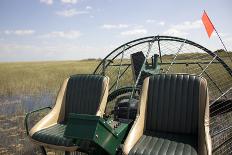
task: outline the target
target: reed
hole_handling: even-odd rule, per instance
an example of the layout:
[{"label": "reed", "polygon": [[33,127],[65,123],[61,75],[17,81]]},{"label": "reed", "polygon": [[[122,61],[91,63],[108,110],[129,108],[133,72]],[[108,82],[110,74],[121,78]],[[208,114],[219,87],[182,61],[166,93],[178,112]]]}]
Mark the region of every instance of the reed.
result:
[{"label": "reed", "polygon": [[99,61],[95,60],[88,60],[84,61],[67,61],[45,62],[28,62],[6,63],[0,63],[0,96],[11,96],[27,94],[36,94],[42,92],[57,92],[61,84],[66,77],[73,74],[92,73]]}]

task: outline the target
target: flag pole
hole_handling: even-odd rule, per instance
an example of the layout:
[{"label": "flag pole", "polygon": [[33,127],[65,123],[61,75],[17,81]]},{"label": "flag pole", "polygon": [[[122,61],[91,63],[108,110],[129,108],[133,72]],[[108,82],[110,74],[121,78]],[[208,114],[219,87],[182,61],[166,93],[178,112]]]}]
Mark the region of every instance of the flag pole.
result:
[{"label": "flag pole", "polygon": [[218,32],[216,28],[214,26],[214,29],[217,35],[221,42],[221,43],[223,46],[231,61],[232,61],[232,59],[225,45]]},{"label": "flag pole", "polygon": [[219,34],[215,27],[214,28],[214,29],[222,44],[225,50],[228,52],[226,47]]},{"label": "flag pole", "polygon": [[[206,15],[211,24],[212,24],[213,28],[217,35],[220,41],[223,46],[231,61],[232,61],[232,59],[224,43],[217,30],[213,24],[212,23],[205,10],[204,9],[204,13],[206,13]],[[210,36],[209,35],[209,37],[210,37]]]}]

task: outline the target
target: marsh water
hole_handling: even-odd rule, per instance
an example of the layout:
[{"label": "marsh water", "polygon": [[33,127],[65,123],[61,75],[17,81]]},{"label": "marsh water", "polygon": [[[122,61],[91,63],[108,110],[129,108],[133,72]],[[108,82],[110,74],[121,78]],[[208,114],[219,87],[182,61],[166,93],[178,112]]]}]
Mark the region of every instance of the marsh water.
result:
[{"label": "marsh water", "polygon": [[28,112],[37,109],[41,107],[48,106],[52,106],[54,103],[56,95],[52,93],[41,93],[43,94],[35,95],[31,95],[5,96],[0,96],[0,115],[4,115],[9,116],[13,115],[16,113],[20,112],[20,110],[23,110],[23,112]]},{"label": "marsh water", "polygon": [[27,137],[26,136],[24,122],[25,114],[30,111],[46,106],[52,106],[54,103],[56,95],[52,93],[40,93],[42,94],[30,95],[0,96],[0,151],[0,155],[19,155],[23,154],[28,155],[39,154],[39,150],[32,144],[29,142]]}]

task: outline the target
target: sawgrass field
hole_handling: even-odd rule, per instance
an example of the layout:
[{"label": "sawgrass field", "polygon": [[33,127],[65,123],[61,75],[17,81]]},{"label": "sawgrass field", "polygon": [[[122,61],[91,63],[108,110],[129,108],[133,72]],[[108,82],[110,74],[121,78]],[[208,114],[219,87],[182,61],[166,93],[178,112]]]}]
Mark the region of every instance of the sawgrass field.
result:
[{"label": "sawgrass field", "polygon": [[4,63],[0,63],[0,96],[7,96],[27,94],[35,94],[41,92],[56,92],[59,88],[64,79],[70,75],[75,74],[92,73],[100,61],[96,60],[84,60],[82,61],[64,61],[42,62],[24,62]]},{"label": "sawgrass field", "polygon": [[[11,96],[27,94],[36,94],[42,92],[57,92],[60,86],[64,79],[70,75],[76,74],[91,73],[95,70],[97,66],[100,62],[100,60],[82,60],[78,61],[59,61],[37,62],[26,62],[0,63],[0,96]],[[197,73],[202,71],[198,66],[190,66],[186,67],[186,65],[175,65],[171,68],[172,72],[176,72]],[[106,74],[110,77],[111,81],[115,81],[117,77],[118,71],[118,67],[108,67],[108,70],[106,70]],[[127,83],[131,83],[132,79],[132,73],[130,66],[126,73],[125,79],[121,79],[121,84]],[[186,59],[186,57],[193,57],[187,55],[189,54],[184,54],[184,60],[180,59],[179,62],[183,61],[187,62],[195,61],[197,60]],[[223,57],[223,60],[232,68],[232,63],[228,57]],[[209,70],[219,70],[223,66],[215,65],[211,67],[210,66]],[[169,55],[166,59],[170,59],[170,63],[172,59]],[[119,61],[115,60],[114,64],[119,64]],[[196,68],[199,70],[193,70],[190,68]],[[125,60],[126,63],[130,62],[130,60]],[[164,66],[162,67],[166,68],[170,65]],[[224,54],[220,56],[224,56],[225,52]]]}]

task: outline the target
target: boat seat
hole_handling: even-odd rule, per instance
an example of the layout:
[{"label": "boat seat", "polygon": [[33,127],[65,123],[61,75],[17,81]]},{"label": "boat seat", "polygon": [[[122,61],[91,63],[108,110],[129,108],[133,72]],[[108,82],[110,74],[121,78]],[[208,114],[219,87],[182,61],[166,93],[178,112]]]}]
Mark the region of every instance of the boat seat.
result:
[{"label": "boat seat", "polygon": [[196,138],[193,136],[186,135],[170,134],[160,134],[151,136],[145,135],[143,135],[132,149],[129,154],[134,155],[134,154],[139,155],[149,155],[160,154],[164,155],[167,154],[173,155],[177,154],[190,155],[197,155],[196,146]]},{"label": "boat seat", "polygon": [[38,131],[36,132],[32,135],[32,139],[33,139],[40,142],[49,144],[53,145],[62,146],[68,147],[75,146],[75,144],[73,144],[71,139],[68,139],[64,137],[64,132],[65,130],[67,125],[65,124],[56,124],[52,126]]},{"label": "boat seat", "polygon": [[197,154],[202,155],[211,155],[212,146],[209,131],[209,100],[207,84],[206,80],[202,77],[194,75],[182,74],[158,74],[146,78],[144,81],[137,115],[133,125],[124,143],[123,148],[124,154],[129,155],[173,155],[186,154],[193,155]]},{"label": "boat seat", "polygon": [[65,130],[68,121],[68,117],[70,113],[95,115],[102,117],[104,113],[106,105],[108,94],[108,90],[109,78],[104,76],[98,75],[73,75],[66,79],[63,84],[61,88],[57,97],[56,103],[53,109],[41,120],[30,130],[29,135],[31,140],[35,143],[41,146],[45,146],[49,148],[67,151],[74,151],[78,150],[78,146],[72,143],[71,139],[65,138],[64,135]]}]

